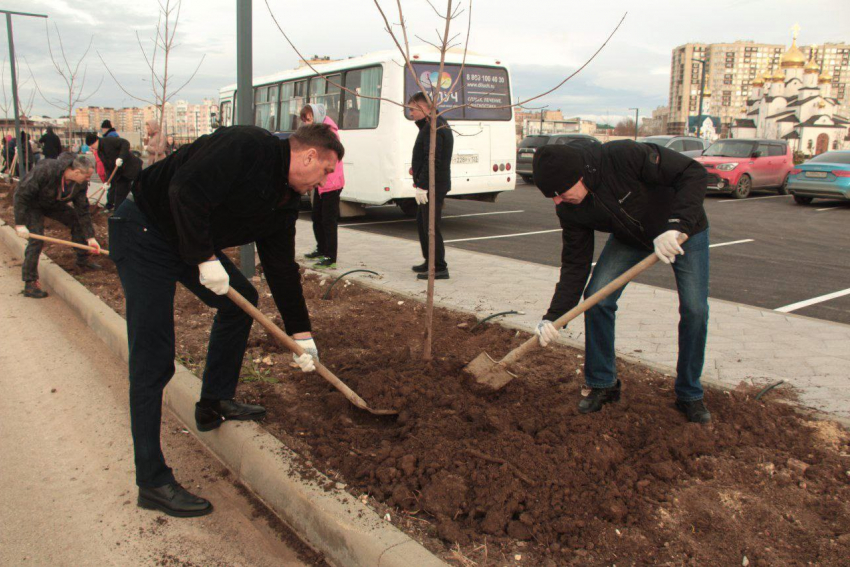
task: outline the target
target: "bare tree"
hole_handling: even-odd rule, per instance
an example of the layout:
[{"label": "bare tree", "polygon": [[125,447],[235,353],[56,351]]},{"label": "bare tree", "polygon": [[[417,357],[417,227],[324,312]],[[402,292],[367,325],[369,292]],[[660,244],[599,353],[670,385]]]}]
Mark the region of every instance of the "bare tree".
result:
[{"label": "bare tree", "polygon": [[174,42],[179,22],[182,0],[164,0],[159,2],[160,11],[154,37],[148,38],[152,45],[146,49],[138,32],[136,34],[138,44],[150,73],[150,79],[151,97],[138,96],[130,92],[120,83],[98,51],[98,55],[110,75],[121,90],[134,99],[152,105],[156,107],[159,123],[159,130],[164,141],[164,125],[166,104],[193,80],[205,58],[204,54],[192,74],[182,85],[175,89],[171,89],[173,75],[169,74],[169,69],[173,52],[178,46]]},{"label": "bare tree", "polygon": [[635,122],[632,118],[627,118],[619,121],[615,126],[613,130],[613,134],[619,136],[625,136],[634,135],[635,129]]},{"label": "bare tree", "polygon": [[[58,47],[58,55],[54,53],[53,43],[51,40],[49,27],[45,24],[48,49],[52,65],[65,84],[65,89],[62,96],[47,97],[34,80],[36,89],[44,101],[63,112],[67,113],[68,119],[65,144],[70,147],[75,121],[73,112],[76,105],[86,101],[98,91],[102,83],[102,78],[97,87],[86,95],[83,94],[87,76],[87,66],[83,64],[90,50],[93,40],[92,36],[84,52],[74,64],[70,61],[66,52],[58,26],[54,25]],[[82,64],[82,76],[80,76],[80,68]],[[33,76],[30,68],[30,75]]]},{"label": "bare tree", "polygon": [[[449,112],[455,112],[464,108],[474,108],[494,110],[519,107],[545,96],[560,88],[589,65],[607,44],[619,28],[626,16],[623,17],[605,41],[584,64],[549,90],[512,104],[499,105],[485,104],[476,99],[468,100],[463,104],[446,107],[444,103],[449,100],[460,82],[456,81],[448,88],[443,87],[441,78],[445,69],[447,52],[463,45],[463,56],[457,77],[463,77],[467,56],[472,26],[472,0],[468,0],[466,35],[463,43],[457,41],[462,34],[452,34],[451,23],[464,12],[459,0],[447,0],[445,12],[440,12],[430,0],[426,0],[438,18],[443,22],[442,31],[437,28],[435,42],[415,35],[418,40],[435,48],[440,54],[440,63],[436,81],[428,81],[427,85],[422,82],[414,69],[410,51],[409,29],[403,10],[401,0],[395,0],[398,22],[392,22],[378,0],[372,0],[384,23],[384,30],[390,37],[402,57],[410,77],[428,100],[430,136],[428,165],[429,169],[428,205],[429,209],[428,281],[426,311],[426,325],[422,356],[426,361],[432,358],[435,269],[435,228],[436,202],[435,171],[437,130],[446,126],[438,125],[438,118]],[[264,0],[271,16],[286,41],[306,64],[329,84],[358,98],[382,100],[404,108],[411,108],[405,101],[398,101],[383,97],[364,96],[336,83],[314,67],[290,39],[275,17],[268,0]]]}]

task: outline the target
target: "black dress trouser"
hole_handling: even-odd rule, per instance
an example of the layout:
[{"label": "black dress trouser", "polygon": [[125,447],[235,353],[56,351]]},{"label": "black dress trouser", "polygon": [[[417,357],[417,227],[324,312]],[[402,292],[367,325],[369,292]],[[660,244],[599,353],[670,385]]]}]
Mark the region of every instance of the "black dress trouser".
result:
[{"label": "black dress trouser", "polygon": [[118,176],[116,176],[113,180],[107,193],[107,196],[105,208],[110,209],[116,208],[120,206],[130,192],[132,185],[132,181]]},{"label": "black dress trouser", "polygon": [[317,250],[324,256],[336,263],[338,248],[338,222],[340,214],[340,200],[341,190],[330,191],[320,194],[318,189],[314,189],[311,214],[314,235],[317,243]]},{"label": "black dress trouser", "polygon": [[[148,220],[131,199],[126,199],[109,220],[110,257],[115,263],[124,290],[129,344],[129,371],[131,427],[134,445],[137,486],[153,488],[174,482],[172,471],[166,464],[161,448],[160,437],[163,390],[175,372],[174,299],[177,281],[181,283],[207,305],[217,310],[210,336],[201,392],[201,399],[222,400],[234,397],[252,323],[252,318],[225,296],[218,296],[199,283],[199,267],[183,263],[175,245],[167,240]],[[231,286],[255,305],[258,301],[258,292],[233,263],[218,250],[216,255],[229,275]]]},{"label": "black dress trouser", "polygon": [[[442,210],[444,201],[443,199],[437,199],[435,206],[436,213],[435,220],[435,270],[438,271],[447,269],[447,264],[445,258],[445,248],[440,228]],[[423,257],[427,263],[428,260],[429,242],[428,236],[429,224],[429,204],[418,205],[417,212],[417,222],[419,238]]]},{"label": "black dress trouser", "polygon": [[[55,207],[44,209],[35,209],[29,212],[26,225],[31,234],[44,235],[44,217],[50,218],[59,222],[70,228],[72,241],[76,243],[86,245],[87,243],[82,227],[75,211],[71,206],[65,203],[57,203]],[[22,269],[22,280],[26,282],[38,281],[38,267],[39,257],[44,245],[44,240],[30,239],[27,244]],[[76,248],[77,262],[81,263],[87,259],[88,252]]]}]

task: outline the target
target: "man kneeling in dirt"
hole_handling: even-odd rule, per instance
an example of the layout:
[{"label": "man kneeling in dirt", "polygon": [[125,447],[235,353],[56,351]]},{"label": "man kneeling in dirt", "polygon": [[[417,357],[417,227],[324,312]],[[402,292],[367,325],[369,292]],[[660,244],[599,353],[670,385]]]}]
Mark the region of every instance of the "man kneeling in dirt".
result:
[{"label": "man kneeling in dirt", "polygon": [[[70,228],[73,242],[90,246],[99,251],[100,247],[96,239],[90,213],[87,193],[89,180],[93,172],[93,166],[87,158],[67,152],[59,155],[57,159],[43,160],[22,179],[15,192],[14,199],[14,214],[17,234],[26,240],[31,234],[43,236],[45,216],[55,220]],[[30,239],[26,248],[21,277],[25,283],[24,296],[34,298],[45,298],[48,294],[40,288],[38,277],[38,261],[44,244],[42,240]],[[78,249],[76,264],[80,269],[100,269],[99,265],[91,261],[88,252]]]},{"label": "man kneeling in dirt", "polygon": [[317,124],[303,127],[285,141],[255,126],[227,127],[203,137],[144,170],[126,200],[109,220],[111,253],[124,289],[129,343],[130,406],[139,506],[182,517],[203,515],[212,511],[211,503],[186,491],[177,483],[162,454],[160,442],[161,413],[163,390],[175,372],[174,296],[177,281],[181,283],[207,305],[217,310],[210,336],[200,400],[195,407],[198,431],[210,431],[228,420],[260,420],[265,414],[265,408],[233,401],[253,319],[225,296],[230,286],[256,305],[259,293],[221,250],[255,241],[268,284],[287,330],[306,352],[294,360],[304,372],[314,371],[317,355],[295,255],[295,227],[300,197],[322,184],[343,157],[344,148],[329,127]]},{"label": "man kneeling in dirt", "polygon": [[[652,249],[664,264],[673,264],[680,304],[677,377],[675,384],[676,406],[691,422],[708,423],[711,416],[703,401],[703,390],[700,380],[704,362],[708,319],[709,260],[709,229],[703,202],[707,187],[707,175],[703,166],[677,152],[656,145],[624,140],[600,145],[546,146],[535,153],[533,168],[535,184],[545,196],[553,199],[563,232],[560,279],[549,308],[536,330],[541,345],[545,347],[559,335],[551,322],[578,304],[583,290],[586,299],[645,257]],[[604,404],[619,401],[621,384],[616,375],[615,339],[615,314],[622,287],[585,312],[586,384],[592,391],[578,403],[580,413],[597,412]],[[595,230],[611,234],[587,283],[593,259]],[[689,237],[681,246],[678,239],[682,233]]]}]

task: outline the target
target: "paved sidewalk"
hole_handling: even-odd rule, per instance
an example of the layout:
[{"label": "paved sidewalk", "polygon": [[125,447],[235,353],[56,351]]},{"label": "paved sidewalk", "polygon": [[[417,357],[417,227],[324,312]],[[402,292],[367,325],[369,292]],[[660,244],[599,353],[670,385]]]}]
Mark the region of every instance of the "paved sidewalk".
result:
[{"label": "paved sidewalk", "polygon": [[[850,326],[771,311],[712,299],[704,379],[733,387],[745,381],[761,385],[784,379],[795,387],[802,405],[848,419],[850,413]],[[480,318],[503,311],[516,310],[525,314],[501,318],[504,324],[531,332],[548,307],[560,272],[557,268],[449,247],[447,254],[452,280],[436,282],[436,301],[443,306],[473,313]],[[675,374],[677,350],[678,300],[674,291],[633,283],[626,288],[619,303],[617,334],[617,352],[625,358],[645,363],[671,375]],[[418,242],[340,228],[340,259],[336,275],[355,268],[369,268],[382,275],[378,278],[365,274],[354,274],[350,277],[371,279],[388,290],[424,298],[426,283],[416,280],[409,266],[422,261]],[[297,252],[303,254],[313,250],[315,245],[310,222],[298,221]],[[568,325],[563,342],[583,347],[583,317]],[[652,270],[670,269],[657,264]]]}]

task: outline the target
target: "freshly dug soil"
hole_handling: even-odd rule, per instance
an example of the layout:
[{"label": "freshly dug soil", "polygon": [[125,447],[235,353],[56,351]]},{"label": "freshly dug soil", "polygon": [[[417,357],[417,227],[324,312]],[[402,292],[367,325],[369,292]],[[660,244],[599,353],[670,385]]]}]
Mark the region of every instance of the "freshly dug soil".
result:
[{"label": "freshly dug soil", "polygon": [[[706,401],[714,416],[711,426],[689,425],[673,406],[672,379],[642,367],[619,362],[618,371],[624,386],[622,401],[586,417],[575,408],[582,391],[582,352],[557,346],[531,355],[515,369],[519,378],[497,395],[479,390],[462,369],[481,350],[500,357],[527,337],[492,324],[471,332],[474,319],[439,309],[435,317],[435,359],[425,364],[420,359],[424,307],[419,303],[352,284],[338,283],[330,301],[320,299],[330,281],[309,275],[304,285],[322,360],[373,407],[400,410],[397,420],[362,414],[316,374],[304,374],[290,367],[291,357],[255,324],[238,396],[269,408],[265,427],[304,457],[305,475],[317,467],[444,558],[460,565],[850,565],[850,435],[834,423],[808,421],[783,404],[755,400],[750,389],[731,392],[708,391]],[[212,313],[182,288],[176,299],[178,353],[184,364],[201,371]],[[73,275],[122,313],[121,291],[112,267],[103,271]],[[50,245],[45,251],[73,274],[73,252]],[[262,311],[277,314],[267,288],[258,277]],[[98,235],[105,224],[99,216]]]}]

